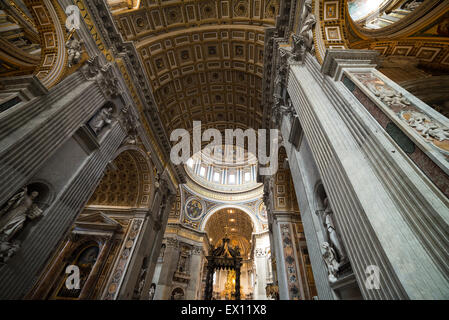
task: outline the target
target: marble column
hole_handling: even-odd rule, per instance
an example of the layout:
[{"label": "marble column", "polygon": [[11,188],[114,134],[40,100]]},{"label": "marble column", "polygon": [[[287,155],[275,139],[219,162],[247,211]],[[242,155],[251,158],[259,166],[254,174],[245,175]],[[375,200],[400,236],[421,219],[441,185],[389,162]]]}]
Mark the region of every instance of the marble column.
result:
[{"label": "marble column", "polygon": [[193,247],[191,254],[189,271],[190,277],[188,285],[186,291],[186,300],[194,300],[198,298],[197,295],[198,289],[201,285],[201,281],[200,276],[202,265],[202,246],[197,245]]},{"label": "marble column", "polygon": [[[377,112],[383,109],[384,103],[365,87],[361,86],[353,72],[364,72],[377,77],[397,93],[396,98],[404,97],[418,108],[438,119],[440,115],[388,79],[376,73],[372,52],[362,51],[335,51],[329,50],[322,67],[311,54],[306,54],[303,64],[291,65],[288,77],[288,92],[300,122],[335,215],[335,221],[338,226],[356,278],[365,299],[444,299],[449,296],[448,265],[447,252],[441,249],[449,246],[444,230],[449,224],[449,209],[447,198],[428,179],[393,140],[349,89],[352,85],[342,81],[344,74],[378,106]],[[428,145],[420,145],[420,137],[398,120],[398,126],[438,163],[439,155]],[[372,277],[368,272],[374,266],[381,282],[374,288],[369,282]],[[315,202],[313,192],[309,201]]]},{"label": "marble column", "polygon": [[166,247],[164,257],[164,262],[160,272],[159,281],[157,285],[155,293],[154,300],[165,300],[170,299],[170,291],[173,279],[173,275],[177,268],[177,264],[180,252],[179,245],[179,241],[175,239],[171,238],[167,238]]},{"label": "marble column", "polygon": [[265,233],[258,234],[254,236],[255,240],[256,240],[254,257],[255,263],[255,278],[257,279],[257,283],[254,289],[254,300],[267,300],[266,292],[267,280],[268,275],[267,264],[267,258],[268,250],[270,246],[269,241],[269,237],[268,232],[263,232]]}]

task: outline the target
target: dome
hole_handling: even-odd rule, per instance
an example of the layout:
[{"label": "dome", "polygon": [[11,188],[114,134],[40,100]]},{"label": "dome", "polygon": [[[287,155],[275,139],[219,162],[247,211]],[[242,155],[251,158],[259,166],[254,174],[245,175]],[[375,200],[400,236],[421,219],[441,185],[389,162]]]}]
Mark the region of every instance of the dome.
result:
[{"label": "dome", "polygon": [[348,0],[348,7],[349,15],[351,16],[352,20],[356,22],[360,20],[365,19],[372,15],[372,14],[379,13],[380,9],[384,7],[388,2],[391,2],[391,0]]},{"label": "dome", "polygon": [[251,190],[260,186],[257,182],[257,159],[255,155],[237,147],[224,146],[217,148],[216,152],[210,153],[203,151],[193,155],[186,163],[185,167],[188,175],[193,181],[208,189],[223,192],[243,192]]}]

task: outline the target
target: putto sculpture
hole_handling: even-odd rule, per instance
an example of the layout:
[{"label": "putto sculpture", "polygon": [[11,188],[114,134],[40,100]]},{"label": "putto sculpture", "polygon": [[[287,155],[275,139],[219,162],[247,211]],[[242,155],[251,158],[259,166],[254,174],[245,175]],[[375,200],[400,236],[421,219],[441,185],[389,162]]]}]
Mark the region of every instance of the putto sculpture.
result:
[{"label": "putto sculpture", "polygon": [[79,63],[83,50],[82,49],[82,44],[84,44],[84,42],[82,39],[80,40],[75,39],[74,37],[71,37],[66,41],[65,46],[67,48],[68,60],[68,66],[69,68]]}]

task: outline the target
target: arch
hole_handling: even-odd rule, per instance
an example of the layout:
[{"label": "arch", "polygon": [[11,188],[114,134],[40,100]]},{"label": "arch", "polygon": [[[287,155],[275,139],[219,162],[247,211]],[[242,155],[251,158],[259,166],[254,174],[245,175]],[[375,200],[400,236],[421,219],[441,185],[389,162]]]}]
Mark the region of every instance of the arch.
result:
[{"label": "arch", "polygon": [[327,196],[327,194],[324,188],[324,186],[321,180],[319,180],[316,184],[314,188],[314,206],[315,210],[324,210],[324,200]]},{"label": "arch", "polygon": [[327,49],[366,49],[379,51],[382,56],[398,55],[403,56],[413,56],[420,60],[422,66],[431,71],[443,70],[449,73],[449,45],[447,39],[448,35],[438,33],[439,25],[447,25],[449,18],[449,5],[448,1],[434,0],[424,1],[418,8],[407,15],[407,19],[402,19],[384,28],[370,30],[359,26],[350,18],[347,6],[348,0],[331,1],[311,0],[313,4],[312,11],[317,20],[314,30],[314,40],[317,59],[322,63]]},{"label": "arch", "polygon": [[134,145],[125,145],[118,149],[109,165],[105,170],[105,174],[95,190],[87,205],[112,206],[138,208],[148,208],[154,196],[154,188],[150,187],[154,184],[154,167],[147,154],[140,148]]},{"label": "arch", "polygon": [[65,67],[67,63],[67,58],[65,44],[67,36],[64,25],[65,13],[56,1],[52,0],[34,0],[36,1],[27,0],[25,3],[31,14],[40,37],[41,49],[41,60],[40,65],[35,69],[34,73],[42,82],[47,88],[51,87],[59,81],[66,71]]},{"label": "arch", "polygon": [[224,204],[213,208],[207,212],[202,221],[199,227],[199,230],[204,232],[205,230],[206,224],[213,214],[221,210],[226,209],[236,209],[240,210],[248,215],[251,220],[253,224],[255,234],[263,231],[263,227],[261,223],[257,218],[255,212],[253,212],[248,208],[241,205],[235,204]]},{"label": "arch", "polygon": [[41,179],[34,179],[36,180],[31,180],[27,185],[28,188],[31,192],[31,190],[39,192],[39,196],[37,198],[36,203],[39,207],[40,209],[45,210],[50,206],[53,201],[55,197],[55,193],[51,184],[45,180]]},{"label": "arch", "polygon": [[177,287],[173,289],[170,295],[170,299],[173,300],[184,300],[185,296],[184,290],[182,288],[178,287]]}]

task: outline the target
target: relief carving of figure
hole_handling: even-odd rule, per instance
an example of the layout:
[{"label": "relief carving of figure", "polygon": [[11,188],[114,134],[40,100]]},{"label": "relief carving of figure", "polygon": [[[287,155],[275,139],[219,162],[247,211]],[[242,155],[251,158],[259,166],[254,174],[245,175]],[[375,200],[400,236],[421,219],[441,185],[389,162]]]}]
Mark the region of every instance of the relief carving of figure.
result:
[{"label": "relief carving of figure", "polygon": [[11,242],[12,238],[22,229],[27,219],[34,220],[42,215],[42,211],[35,202],[36,199],[39,194],[37,191],[33,191],[29,196],[27,188],[26,186],[20,192],[13,196],[1,210],[0,213],[0,262],[5,262],[19,249],[19,242]]},{"label": "relief carving of figure", "polygon": [[375,84],[368,82],[366,85],[370,91],[374,93],[381,100],[390,107],[395,108],[403,108],[410,105],[410,101],[406,98],[400,93],[386,86],[379,84]]},{"label": "relief carving of figure", "polygon": [[421,5],[423,1],[421,0],[413,0],[404,4],[403,8],[407,10],[413,11]]},{"label": "relief carving of figure", "polygon": [[420,135],[427,139],[432,138],[438,140],[438,141],[449,140],[449,128],[441,128],[438,124],[434,122],[424,115],[418,112],[413,112],[410,118],[407,122],[410,126],[420,133]]},{"label": "relief carving of figure", "polygon": [[81,57],[82,51],[82,45],[84,42],[82,39],[78,40],[73,37],[70,37],[66,42],[65,47],[67,48],[68,58],[68,67],[72,67],[74,65],[78,64]]},{"label": "relief carving of figure", "polygon": [[112,107],[106,107],[101,109],[99,113],[91,120],[91,126],[96,135],[97,135],[101,132],[102,128],[109,124],[111,124],[112,120],[112,115],[113,111]]}]

